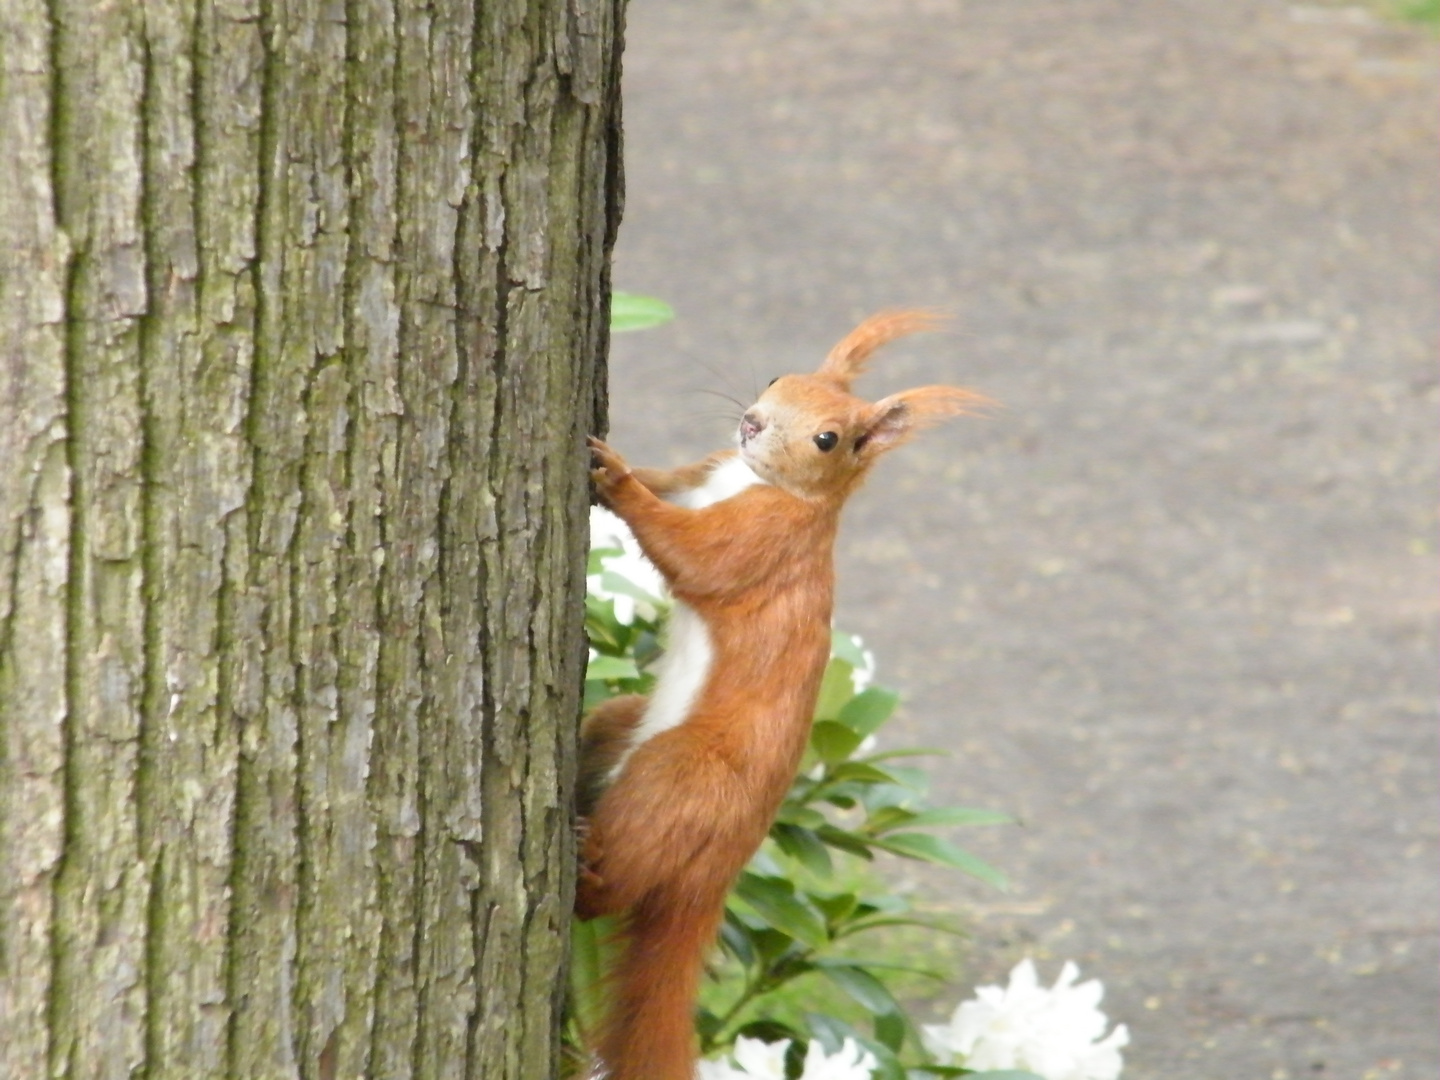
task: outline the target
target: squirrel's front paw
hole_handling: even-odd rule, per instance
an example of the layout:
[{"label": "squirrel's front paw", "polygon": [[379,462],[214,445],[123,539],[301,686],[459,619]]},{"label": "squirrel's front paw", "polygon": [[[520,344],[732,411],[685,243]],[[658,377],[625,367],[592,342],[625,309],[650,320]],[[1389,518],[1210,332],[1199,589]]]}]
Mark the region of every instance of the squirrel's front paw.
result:
[{"label": "squirrel's front paw", "polygon": [[602,501],[610,503],[614,492],[631,474],[630,468],[621,456],[601,440],[592,436],[587,439],[592,455],[592,463],[591,478]]}]

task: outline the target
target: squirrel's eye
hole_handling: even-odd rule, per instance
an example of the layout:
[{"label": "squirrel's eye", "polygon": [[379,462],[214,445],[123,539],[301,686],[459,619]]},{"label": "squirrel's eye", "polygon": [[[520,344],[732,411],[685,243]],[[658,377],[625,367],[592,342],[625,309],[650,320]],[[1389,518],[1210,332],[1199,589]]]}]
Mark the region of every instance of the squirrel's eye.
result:
[{"label": "squirrel's eye", "polygon": [[833,449],[838,443],[838,435],[834,432],[823,432],[813,437],[813,441],[822,452],[827,452]]}]

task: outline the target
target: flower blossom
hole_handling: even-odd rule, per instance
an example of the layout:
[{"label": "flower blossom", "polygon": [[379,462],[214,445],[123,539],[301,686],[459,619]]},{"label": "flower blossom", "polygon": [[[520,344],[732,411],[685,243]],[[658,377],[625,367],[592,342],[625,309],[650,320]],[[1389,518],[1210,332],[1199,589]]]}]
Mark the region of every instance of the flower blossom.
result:
[{"label": "flower blossom", "polygon": [[[733,1061],[702,1061],[698,1063],[697,1080],[785,1080],[785,1057],[790,1045],[790,1040],[768,1043],[742,1036],[736,1039],[731,1055]],[[877,1065],[876,1058],[848,1036],[835,1054],[827,1054],[819,1040],[812,1040],[808,1047],[800,1080],[870,1080]]]},{"label": "flower blossom", "polygon": [[737,1038],[731,1053],[734,1062],[701,1060],[697,1065],[697,1080],[785,1080],[784,1058],[790,1044],[790,1040],[767,1044],[759,1040],[742,1036]]},{"label": "flower blossom", "polygon": [[960,1004],[947,1024],[923,1026],[924,1045],[943,1063],[950,1064],[958,1056],[968,1070],[1027,1069],[1049,1080],[1117,1080],[1123,1064],[1120,1049],[1129,1043],[1128,1029],[1121,1023],[1107,1036],[1103,1035],[1109,1020],[1098,1007],[1104,991],[1100,982],[1094,979],[1075,985],[1079,970],[1068,960],[1053,987],[1040,987],[1033,963],[1026,958],[1011,971],[1008,987],[986,986],[977,988],[976,999]]},{"label": "flower blossom", "polygon": [[[645,557],[628,525],[609,510],[599,506],[592,506],[590,513],[590,549],[606,549],[607,553],[600,556],[604,572],[587,576],[587,592],[601,599],[613,601],[616,620],[630,626],[638,612],[644,618],[652,620],[657,617],[659,606],[667,594],[663,579],[652,563]],[[616,587],[617,578],[632,588]]]},{"label": "flower blossom", "polygon": [[861,663],[854,666],[851,673],[852,684],[856,694],[862,693],[871,683],[875,674],[876,664],[875,656],[872,650],[864,648],[863,639],[858,635],[853,635],[853,642],[860,652]]},{"label": "flower blossom", "polygon": [[800,1080],[870,1080],[878,1063],[873,1054],[859,1046],[855,1039],[847,1037],[834,1055],[827,1054],[819,1041],[814,1039],[809,1044]]}]

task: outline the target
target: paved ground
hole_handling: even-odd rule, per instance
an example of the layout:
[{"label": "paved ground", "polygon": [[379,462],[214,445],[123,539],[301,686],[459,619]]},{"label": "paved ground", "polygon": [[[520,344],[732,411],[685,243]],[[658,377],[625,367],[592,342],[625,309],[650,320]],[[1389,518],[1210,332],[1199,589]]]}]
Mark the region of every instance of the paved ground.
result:
[{"label": "paved ground", "polygon": [[1129,1080],[1431,1080],[1440,1075],[1436,727],[1437,268],[1440,238],[1435,129],[1438,63],[1433,39],[1372,21],[1361,10],[1241,0],[765,0],[636,0],[626,61],[629,203],[616,266],[619,286],[668,298],[682,315],[672,327],[618,340],[614,359],[614,439],[635,461],[678,462],[724,441],[730,425],[701,387],[747,397],[777,372],[810,366],[859,315],[890,304],[944,305],[957,313],[959,333],[895,348],[866,386],[876,392],[941,379],[975,385],[1006,403],[998,419],[950,427],[895,458],[851,510],[843,539],[841,625],[863,633],[880,654],[883,678],[908,694],[904,737],[957,750],[937,782],[951,801],[1015,810],[1026,826],[960,838],[1013,874],[1008,897],[946,879],[944,897],[977,917],[977,943],[960,983],[996,976],[1021,954],[1074,959],[1107,982],[1109,1011],[1132,1026]]}]

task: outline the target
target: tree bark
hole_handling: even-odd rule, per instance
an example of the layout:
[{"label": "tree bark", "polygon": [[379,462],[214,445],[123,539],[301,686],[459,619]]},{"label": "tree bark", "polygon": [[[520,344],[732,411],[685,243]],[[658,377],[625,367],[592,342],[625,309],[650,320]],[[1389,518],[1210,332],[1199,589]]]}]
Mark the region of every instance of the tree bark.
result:
[{"label": "tree bark", "polygon": [[602,425],[611,248],[620,207],[618,62],[623,0],[215,0],[98,4],[85,0],[6,0],[0,18],[0,834],[0,1077],[545,1077],[554,1073],[574,858],[570,821],[573,739],[585,653],[581,618],[587,495],[583,434]]}]

